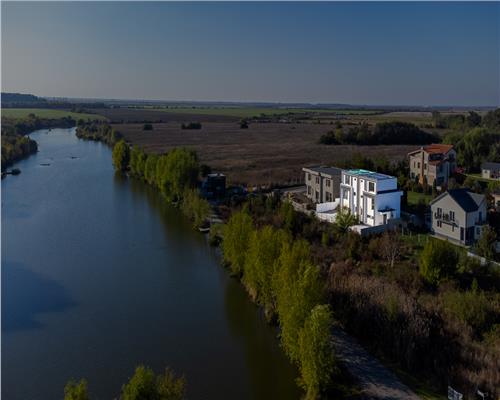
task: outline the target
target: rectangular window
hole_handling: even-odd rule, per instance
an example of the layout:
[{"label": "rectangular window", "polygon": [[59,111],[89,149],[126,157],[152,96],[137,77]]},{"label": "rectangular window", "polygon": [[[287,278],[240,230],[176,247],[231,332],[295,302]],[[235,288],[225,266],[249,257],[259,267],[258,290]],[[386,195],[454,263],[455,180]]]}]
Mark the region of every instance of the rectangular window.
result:
[{"label": "rectangular window", "polygon": [[417,168],[420,168],[420,162],[417,163]]},{"label": "rectangular window", "polygon": [[310,181],[311,179],[311,175],[309,172],[307,175],[308,180]]},{"label": "rectangular window", "polygon": [[442,214],[442,209],[441,208],[437,208],[437,213],[440,218]]},{"label": "rectangular window", "polygon": [[455,215],[454,211],[450,211],[449,213],[450,221],[454,221],[455,219]]},{"label": "rectangular window", "polygon": [[327,202],[331,202],[332,200],[332,194],[328,192],[326,194],[326,200]]},{"label": "rectangular window", "polygon": [[316,184],[319,184],[320,182],[320,178],[318,177],[316,177]]},{"label": "rectangular window", "polygon": [[464,229],[462,226],[460,229],[460,240],[463,241],[464,239]]},{"label": "rectangular window", "polygon": [[331,180],[330,179],[326,179],[326,187],[330,187],[331,185]]},{"label": "rectangular window", "polygon": [[369,186],[368,187],[370,192],[374,192],[375,190],[375,186],[374,182],[369,182]]},{"label": "rectangular window", "polygon": [[371,203],[371,209],[373,212],[374,209],[375,199],[370,199]]},{"label": "rectangular window", "polygon": [[344,183],[346,184],[350,184],[350,176],[346,175],[344,177]]},{"label": "rectangular window", "polygon": [[437,220],[437,225],[440,229],[442,226],[442,221],[440,220],[438,222]]},{"label": "rectangular window", "polygon": [[307,189],[308,195],[311,195],[312,191],[310,186],[307,186]]},{"label": "rectangular window", "polygon": [[427,165],[428,164],[424,163],[424,170],[427,170]]}]

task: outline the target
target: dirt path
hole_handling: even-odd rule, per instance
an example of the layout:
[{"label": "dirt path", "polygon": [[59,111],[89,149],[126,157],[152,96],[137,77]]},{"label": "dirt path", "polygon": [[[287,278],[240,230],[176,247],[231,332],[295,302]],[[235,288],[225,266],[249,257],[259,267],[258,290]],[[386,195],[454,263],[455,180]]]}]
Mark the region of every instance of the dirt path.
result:
[{"label": "dirt path", "polygon": [[421,398],[405,385],[391,372],[386,368],[374,357],[369,354],[355,339],[348,335],[340,327],[334,327],[333,332],[333,340],[337,357],[343,362],[349,372],[358,382],[360,389],[362,390],[363,398],[376,399],[401,400],[399,399],[417,400]]}]

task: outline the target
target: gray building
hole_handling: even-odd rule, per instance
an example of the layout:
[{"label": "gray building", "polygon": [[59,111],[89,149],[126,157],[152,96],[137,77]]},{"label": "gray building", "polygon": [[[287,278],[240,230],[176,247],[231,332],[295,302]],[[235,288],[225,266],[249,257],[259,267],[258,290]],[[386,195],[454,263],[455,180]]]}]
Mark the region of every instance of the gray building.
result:
[{"label": "gray building", "polygon": [[333,202],[335,199],[340,197],[340,183],[342,170],[340,168],[320,166],[315,167],[310,167],[302,168],[305,174],[306,194],[308,198],[317,203]]},{"label": "gray building", "polygon": [[493,179],[500,180],[500,163],[488,162],[484,162],[481,166],[482,176],[483,178],[488,179]]},{"label": "gray building", "polygon": [[486,201],[484,195],[474,193],[466,189],[455,189],[443,193],[430,202],[431,210],[431,231],[436,237],[446,239],[461,245],[472,245],[481,236],[483,229],[487,226],[486,217]]}]

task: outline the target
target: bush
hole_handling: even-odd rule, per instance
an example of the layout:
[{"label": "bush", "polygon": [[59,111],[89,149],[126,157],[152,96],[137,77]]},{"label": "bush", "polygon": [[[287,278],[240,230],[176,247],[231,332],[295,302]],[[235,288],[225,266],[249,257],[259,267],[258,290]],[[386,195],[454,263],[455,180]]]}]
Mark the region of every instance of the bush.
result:
[{"label": "bush", "polygon": [[471,289],[464,292],[454,291],[446,293],[444,297],[444,302],[445,312],[450,316],[458,320],[471,328],[473,332],[480,333],[485,332],[489,327],[489,319],[490,311],[489,302],[484,292],[477,287],[477,281],[474,280]]},{"label": "bush", "polygon": [[456,272],[458,260],[459,259],[457,251],[454,246],[447,242],[442,240],[430,238],[427,242],[422,251],[419,262],[419,270],[422,277],[429,283],[435,285],[439,284],[443,279],[451,276]]},{"label": "bush", "polygon": [[182,377],[176,377],[174,373],[168,368],[165,370],[165,374],[156,376],[151,368],[145,367],[141,365],[137,367],[134,374],[127,384],[122,387],[122,400],[181,400],[185,398],[185,379]]},{"label": "bush", "polygon": [[184,124],[181,125],[181,129],[201,129],[202,127],[201,123],[197,122],[191,122],[187,124],[182,123]]},{"label": "bush", "polygon": [[89,400],[89,398],[86,380],[83,379],[78,382],[71,380],[67,383],[64,389],[64,400]]}]

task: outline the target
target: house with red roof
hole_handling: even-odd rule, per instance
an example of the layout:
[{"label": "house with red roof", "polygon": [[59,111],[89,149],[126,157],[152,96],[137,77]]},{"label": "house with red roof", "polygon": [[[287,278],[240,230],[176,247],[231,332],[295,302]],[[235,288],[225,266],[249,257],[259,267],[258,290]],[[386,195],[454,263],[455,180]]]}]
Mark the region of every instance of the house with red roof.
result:
[{"label": "house with red roof", "polygon": [[452,145],[444,144],[432,144],[420,147],[419,149],[408,153],[411,179],[418,179],[419,183],[423,184],[425,179],[428,185],[433,185],[435,181],[436,186],[446,185],[450,176],[456,167],[456,152]]}]

